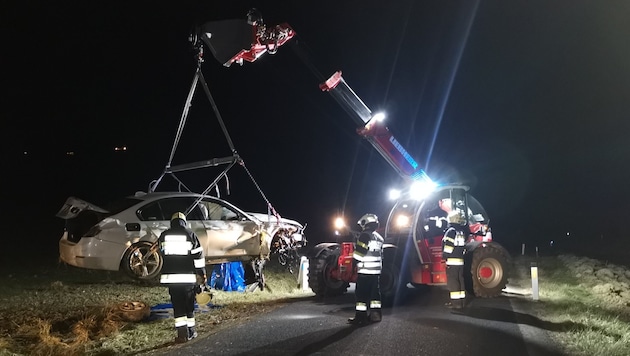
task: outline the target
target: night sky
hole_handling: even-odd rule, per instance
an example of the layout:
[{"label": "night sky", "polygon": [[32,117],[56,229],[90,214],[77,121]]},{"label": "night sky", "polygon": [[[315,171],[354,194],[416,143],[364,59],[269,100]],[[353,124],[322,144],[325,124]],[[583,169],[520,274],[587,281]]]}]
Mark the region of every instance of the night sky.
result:
[{"label": "night sky", "polygon": [[[332,97],[317,88],[321,80],[294,50],[297,45],[323,77],[341,69],[347,82],[372,110],[387,110],[389,129],[437,182],[467,182],[489,213],[496,241],[516,245],[527,239],[542,240],[562,236],[623,238],[630,210],[630,147],[627,143],[630,106],[630,4],[626,1],[401,1],[177,1],[168,6],[161,2],[1,2],[0,19],[2,98],[3,216],[15,217],[12,231],[21,234],[24,226],[42,226],[29,234],[56,246],[64,222],[53,216],[70,194],[100,205],[143,189],[161,174],[168,159],[196,64],[188,36],[193,24],[244,17],[250,7],[258,8],[268,26],[287,21],[298,36],[274,55],[266,55],[256,62],[224,68],[206,48],[203,72],[236,148],[271,203],[281,215],[308,223],[307,235],[313,242],[330,239],[332,216],[343,211],[353,222],[365,212],[376,212],[384,221],[391,205],[386,200],[388,189],[403,182],[369,144],[355,134],[355,124]],[[229,155],[229,148],[206,96],[198,89],[173,165]],[[229,196],[222,181],[222,197],[247,210],[266,211],[265,203],[240,167],[229,172]],[[203,190],[219,171],[210,169],[177,176],[194,189]],[[113,150],[126,145],[125,153]]]}]

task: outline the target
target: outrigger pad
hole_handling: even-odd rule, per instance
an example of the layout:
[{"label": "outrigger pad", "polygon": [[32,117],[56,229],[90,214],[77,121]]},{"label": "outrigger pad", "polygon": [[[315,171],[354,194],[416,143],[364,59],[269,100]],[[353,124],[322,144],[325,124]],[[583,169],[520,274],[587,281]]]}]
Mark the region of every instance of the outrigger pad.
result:
[{"label": "outrigger pad", "polygon": [[226,66],[230,65],[233,59],[243,51],[249,51],[254,41],[253,27],[245,20],[235,19],[204,23],[201,27],[200,34],[201,38],[211,51],[215,58],[222,64]]}]

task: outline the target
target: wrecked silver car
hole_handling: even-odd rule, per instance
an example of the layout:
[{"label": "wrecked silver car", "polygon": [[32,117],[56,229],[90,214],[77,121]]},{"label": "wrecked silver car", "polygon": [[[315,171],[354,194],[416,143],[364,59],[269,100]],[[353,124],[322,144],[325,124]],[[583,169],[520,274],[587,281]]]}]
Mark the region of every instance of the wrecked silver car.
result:
[{"label": "wrecked silver car", "polygon": [[216,264],[233,261],[250,261],[257,275],[270,255],[278,254],[281,262],[307,243],[303,234],[304,226],[296,221],[267,214],[245,212],[227,201],[211,196],[185,192],[158,192],[146,193],[140,192],[115,202],[105,209],[73,197],[68,198],[56,216],[66,220],[66,226],[59,242],[60,257],[62,261],[73,266],[83,268],[126,272],[132,278],[142,280],[152,280],[159,275],[163,261],[154,244],[160,234],[170,226],[170,217],[174,212],[188,211],[188,227],[197,234],[204,249],[207,264]]}]

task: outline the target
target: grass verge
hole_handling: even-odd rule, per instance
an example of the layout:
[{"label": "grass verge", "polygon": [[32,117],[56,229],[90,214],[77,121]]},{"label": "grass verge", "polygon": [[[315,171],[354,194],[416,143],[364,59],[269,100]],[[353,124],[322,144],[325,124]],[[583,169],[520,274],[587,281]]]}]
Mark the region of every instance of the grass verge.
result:
[{"label": "grass verge", "polygon": [[[138,322],[129,321],[120,310],[121,303],[138,301],[150,306],[171,302],[166,288],[159,285],[136,282],[118,273],[88,270],[61,265],[30,272],[8,273],[0,276],[0,356],[11,355],[112,355],[133,354],[171,345],[175,335],[172,319],[150,317]],[[202,337],[261,313],[270,311],[293,298],[307,297],[313,295],[297,289],[297,276],[289,273],[284,267],[270,263],[265,273],[267,285],[265,290],[245,293],[216,291],[212,303],[214,307],[197,312],[198,331]]]},{"label": "grass verge", "polygon": [[[571,355],[608,356],[630,355],[630,271],[625,267],[594,259],[569,255],[563,255],[555,257],[543,257],[538,259],[540,301],[533,303],[533,310],[540,319],[562,326],[559,330],[551,333],[551,337],[565,348],[566,352]],[[520,257],[516,262],[521,268],[521,272],[529,278],[529,260]]]}]

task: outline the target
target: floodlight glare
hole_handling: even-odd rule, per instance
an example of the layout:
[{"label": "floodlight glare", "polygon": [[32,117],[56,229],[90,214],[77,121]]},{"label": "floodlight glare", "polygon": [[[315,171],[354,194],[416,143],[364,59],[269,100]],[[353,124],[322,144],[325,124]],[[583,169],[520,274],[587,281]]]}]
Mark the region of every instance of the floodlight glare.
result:
[{"label": "floodlight glare", "polygon": [[382,112],[378,112],[373,115],[372,114],[372,119],[379,122],[383,121],[385,118],[385,114]]},{"label": "floodlight glare", "polygon": [[397,200],[401,195],[401,191],[397,189],[390,189],[389,194],[389,199],[392,200]]},{"label": "floodlight glare", "polygon": [[410,220],[409,216],[402,214],[401,214],[396,217],[396,226],[400,228],[407,227],[411,226],[410,225]]},{"label": "floodlight glare", "polygon": [[344,219],[341,217],[337,217],[334,222],[335,229],[339,230],[343,229],[346,225]]},{"label": "floodlight glare", "polygon": [[417,181],[412,184],[410,188],[410,196],[414,199],[419,200],[423,199],[433,191],[437,187],[436,183],[429,180],[423,181]]}]

